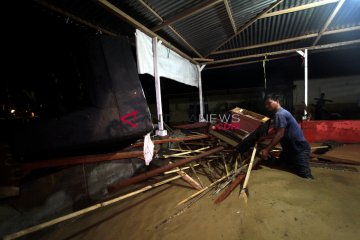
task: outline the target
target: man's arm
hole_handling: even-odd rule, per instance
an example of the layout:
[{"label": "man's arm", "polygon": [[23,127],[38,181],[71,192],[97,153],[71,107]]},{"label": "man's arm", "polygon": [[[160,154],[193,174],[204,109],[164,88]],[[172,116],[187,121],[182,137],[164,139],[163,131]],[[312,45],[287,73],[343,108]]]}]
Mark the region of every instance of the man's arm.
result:
[{"label": "man's arm", "polygon": [[285,128],[280,128],[276,129],[276,132],[269,145],[264,149],[260,153],[263,159],[267,159],[270,151],[273,147],[277,145],[283,137],[285,133]]}]

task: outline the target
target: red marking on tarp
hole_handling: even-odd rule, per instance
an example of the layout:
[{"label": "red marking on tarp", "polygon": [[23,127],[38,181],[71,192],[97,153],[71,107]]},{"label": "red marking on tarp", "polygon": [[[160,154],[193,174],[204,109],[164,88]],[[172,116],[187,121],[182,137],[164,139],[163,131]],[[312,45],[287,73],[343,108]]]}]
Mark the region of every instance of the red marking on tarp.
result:
[{"label": "red marking on tarp", "polygon": [[126,120],[130,117],[132,117],[133,120],[136,120],[136,115],[138,112],[138,110],[135,110],[121,117],[120,118],[121,121],[135,128],[139,127],[138,126],[138,124],[132,122],[128,120]]}]

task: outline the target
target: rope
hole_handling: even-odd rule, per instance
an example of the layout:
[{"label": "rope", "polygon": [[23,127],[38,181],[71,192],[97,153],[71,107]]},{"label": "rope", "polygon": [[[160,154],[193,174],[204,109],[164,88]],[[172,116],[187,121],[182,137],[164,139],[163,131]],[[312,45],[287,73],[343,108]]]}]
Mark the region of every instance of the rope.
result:
[{"label": "rope", "polygon": [[263,61],[263,65],[264,79],[264,86],[266,92],[267,85],[266,72],[266,65],[267,57],[265,54],[265,57]]}]

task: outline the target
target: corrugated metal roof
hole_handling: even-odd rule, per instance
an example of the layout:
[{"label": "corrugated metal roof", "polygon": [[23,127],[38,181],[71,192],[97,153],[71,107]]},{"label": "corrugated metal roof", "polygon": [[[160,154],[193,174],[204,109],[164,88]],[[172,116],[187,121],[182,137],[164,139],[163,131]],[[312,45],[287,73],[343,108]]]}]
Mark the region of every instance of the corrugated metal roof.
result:
[{"label": "corrugated metal roof", "polygon": [[252,18],[259,14],[262,10],[266,8],[271,4],[277,1],[275,0],[245,0],[241,1],[235,0],[229,0],[229,5],[230,5],[237,28],[239,28]]},{"label": "corrugated metal roof", "polygon": [[188,39],[189,43],[201,53],[206,54],[213,48],[227,37],[231,36],[233,32],[226,10],[222,3],[203,11],[198,14],[194,15],[174,24],[174,27],[178,30],[181,35]]},{"label": "corrugated metal roof", "polygon": [[275,12],[281,10],[287,9],[289,8],[301,6],[307,4],[318,2],[320,2],[324,0],[286,0],[284,1],[270,11],[271,12]]},{"label": "corrugated metal roof", "polygon": [[188,10],[197,5],[201,3],[207,2],[207,0],[190,0],[192,1],[186,0],[148,0],[144,2],[146,2],[154,9],[165,19],[167,19],[184,11]]},{"label": "corrugated metal roof", "polygon": [[300,11],[289,14],[285,14],[267,18],[262,18],[257,21],[235,38],[230,41],[218,50],[222,50],[236,48],[258,44],[262,43],[275,41],[288,38],[295,37],[307,34],[319,32],[325,22],[335,7],[335,5],[325,5],[321,7]]},{"label": "corrugated metal roof", "polygon": [[[168,26],[156,32],[162,37],[187,54],[193,57],[199,57],[184,41],[188,42],[195,50],[205,56],[215,49],[222,43],[234,35],[234,31],[223,1],[219,1],[211,6],[179,20],[170,25],[179,33],[175,34]],[[222,46],[218,51],[244,47],[286,39],[319,32],[337,5],[337,2],[333,2],[317,7],[288,13],[259,19],[238,35]],[[213,0],[143,0],[143,3],[138,0],[108,0],[114,5],[150,29],[179,14],[192,9],[200,4],[213,3]],[[100,6],[96,1],[79,0],[75,1],[71,0],[42,0],[98,25],[114,32],[120,32],[124,24],[120,19]],[[237,29],[239,29],[275,2],[277,0],[227,0]],[[339,12],[329,26],[328,30],[354,26],[360,26],[360,0],[346,0]],[[312,44],[313,39],[306,39],[297,41],[233,52],[210,55],[210,58],[221,59],[255,54],[264,51],[274,51],[308,46]],[[326,0],[284,0],[269,12],[274,12],[313,3],[320,2]],[[323,36],[319,43],[340,39],[337,34],[333,36]],[[357,39],[358,33],[347,33],[343,39],[347,39],[347,35]],[[161,20],[143,4],[145,3],[163,19]]]},{"label": "corrugated metal roof", "polygon": [[330,29],[334,29],[353,26],[358,25],[360,25],[360,1],[358,0],[346,0],[344,4],[334,19],[329,27]]}]

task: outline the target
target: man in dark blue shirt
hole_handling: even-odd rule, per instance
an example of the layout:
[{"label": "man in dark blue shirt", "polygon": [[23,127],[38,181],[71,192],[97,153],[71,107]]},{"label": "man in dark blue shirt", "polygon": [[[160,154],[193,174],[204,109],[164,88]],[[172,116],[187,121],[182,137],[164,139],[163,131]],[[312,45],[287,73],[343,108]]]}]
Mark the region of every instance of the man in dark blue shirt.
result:
[{"label": "man in dark blue shirt", "polygon": [[274,120],[276,132],[270,143],[266,148],[261,151],[262,158],[267,159],[269,155],[269,151],[276,145],[280,143],[282,147],[282,152],[280,155],[280,160],[283,161],[292,167],[295,172],[300,176],[306,178],[313,178],[309,165],[309,159],[310,147],[308,143],[305,139],[302,131],[294,117],[286,110],[281,107],[279,100],[277,95],[270,94],[265,97],[265,106],[268,111],[276,113]]}]

